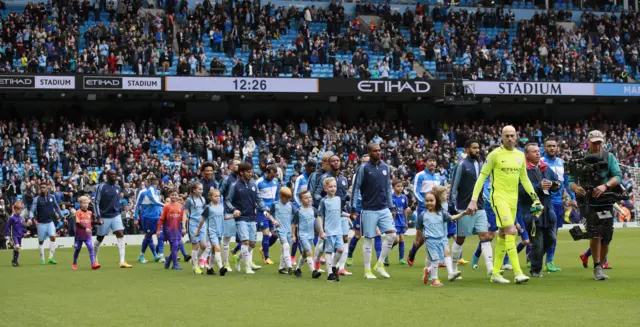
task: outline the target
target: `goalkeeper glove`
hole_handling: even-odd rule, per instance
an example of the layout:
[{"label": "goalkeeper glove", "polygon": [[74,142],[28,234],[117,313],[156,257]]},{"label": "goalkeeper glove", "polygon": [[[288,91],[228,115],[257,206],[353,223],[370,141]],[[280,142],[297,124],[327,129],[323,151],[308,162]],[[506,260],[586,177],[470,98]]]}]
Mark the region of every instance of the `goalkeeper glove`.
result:
[{"label": "goalkeeper glove", "polygon": [[536,217],[540,217],[544,209],[544,207],[541,203],[539,199],[535,199],[530,209],[531,214]]}]

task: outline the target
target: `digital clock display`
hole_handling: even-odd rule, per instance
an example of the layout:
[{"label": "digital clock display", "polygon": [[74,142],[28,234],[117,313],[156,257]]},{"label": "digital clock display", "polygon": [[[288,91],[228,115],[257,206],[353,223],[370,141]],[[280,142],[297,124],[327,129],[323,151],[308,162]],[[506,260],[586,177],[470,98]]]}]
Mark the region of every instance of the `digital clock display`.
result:
[{"label": "digital clock display", "polygon": [[249,92],[264,93],[318,93],[319,86],[318,79],[298,78],[262,78],[240,77],[166,77],[166,91],[185,92],[210,92],[233,93]]}]

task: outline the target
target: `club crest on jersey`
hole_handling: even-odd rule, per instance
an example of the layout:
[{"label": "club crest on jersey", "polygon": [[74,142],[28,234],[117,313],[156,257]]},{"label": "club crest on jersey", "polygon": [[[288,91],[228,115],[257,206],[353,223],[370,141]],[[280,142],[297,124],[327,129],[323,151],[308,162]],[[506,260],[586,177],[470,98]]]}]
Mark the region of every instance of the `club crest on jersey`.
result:
[{"label": "club crest on jersey", "polygon": [[255,191],[255,187],[252,186],[251,189],[253,191]]},{"label": "club crest on jersey", "polygon": [[346,182],[344,179],[342,182],[342,185],[346,186]]},{"label": "club crest on jersey", "polygon": [[387,171],[385,169],[384,171],[383,169],[382,174],[386,176],[387,175]]}]

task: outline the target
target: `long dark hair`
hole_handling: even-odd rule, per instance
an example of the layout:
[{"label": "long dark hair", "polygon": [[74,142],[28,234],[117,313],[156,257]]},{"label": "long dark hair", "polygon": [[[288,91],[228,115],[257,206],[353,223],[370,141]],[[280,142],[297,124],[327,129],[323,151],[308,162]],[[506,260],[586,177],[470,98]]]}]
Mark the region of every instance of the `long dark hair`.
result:
[{"label": "long dark hair", "polygon": [[435,211],[438,212],[441,210],[442,210],[442,203],[440,198],[434,192],[430,191],[425,193],[425,199],[426,201],[426,196],[430,194],[434,196],[436,203],[435,207]]}]

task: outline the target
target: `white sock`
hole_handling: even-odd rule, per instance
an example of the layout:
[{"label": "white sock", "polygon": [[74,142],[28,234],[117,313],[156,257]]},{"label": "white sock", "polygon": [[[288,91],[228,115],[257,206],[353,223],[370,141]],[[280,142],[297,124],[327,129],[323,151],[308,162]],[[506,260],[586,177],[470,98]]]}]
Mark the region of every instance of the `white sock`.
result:
[{"label": "white sock", "polygon": [[222,244],[223,245],[222,250],[222,258],[224,265],[228,265],[229,263],[229,255],[230,249],[229,245],[230,241],[230,237],[223,237]]},{"label": "white sock", "polygon": [[304,262],[305,258],[301,255],[300,256],[298,259],[297,266],[296,265],[296,270],[299,269],[301,269],[302,265]]},{"label": "white sock", "polygon": [[313,256],[309,255],[311,256],[306,257],[306,260],[309,267],[310,271],[315,271],[315,263],[313,257]]},{"label": "white sock", "polygon": [[215,256],[215,254],[217,254],[216,252],[214,255],[214,259],[213,257],[211,260],[210,259],[207,265],[205,266],[209,269],[213,268],[215,259],[214,260]]},{"label": "white sock", "polygon": [[439,264],[439,260],[436,260],[431,262],[431,266],[430,273],[432,277],[433,281],[434,280],[438,279],[438,272]]},{"label": "white sock", "polygon": [[200,257],[206,262],[208,260],[211,254],[211,248],[212,250],[211,244],[207,242],[206,247],[202,256]]},{"label": "white sock", "polygon": [[396,238],[396,233],[394,232],[389,234],[385,234],[385,237],[383,241],[381,254],[378,261],[379,264],[384,264],[385,260],[388,256],[392,248]]},{"label": "white sock", "polygon": [[431,263],[432,263],[429,258],[429,257],[428,253],[425,259],[425,267],[428,267],[426,268],[431,269]]},{"label": "white sock", "polygon": [[319,261],[321,256],[322,256],[324,248],[324,240],[319,240],[316,246],[315,251],[314,261]]},{"label": "white sock", "polygon": [[348,258],[348,243],[345,243],[343,247],[343,251],[344,250],[341,256],[340,255],[340,260],[338,264],[338,270],[340,270],[344,269],[346,262]]},{"label": "white sock", "polygon": [[279,261],[279,268],[278,268],[279,270],[284,268],[285,266],[285,262],[283,250],[281,247],[281,253]]},{"label": "white sock", "polygon": [[337,252],[335,254],[334,252],[333,261],[333,266],[337,267],[338,270],[340,270],[339,263],[344,255],[342,252],[335,251]]},{"label": "white sock", "polygon": [[462,246],[460,245],[456,242],[454,242],[451,252],[452,266],[453,271],[458,271],[458,259],[459,261],[461,256],[462,250]]},{"label": "white sock", "polygon": [[363,255],[364,265],[365,269],[370,270],[371,268],[372,248],[372,247],[374,240],[371,238],[365,238],[363,242],[363,248],[362,246],[363,251]]},{"label": "white sock", "polygon": [[123,264],[125,261],[125,240],[123,237],[117,239],[117,243],[119,250],[120,264]]},{"label": "white sock", "polygon": [[248,261],[249,263],[253,263],[253,251],[254,249],[250,247],[249,248],[249,254]]},{"label": "white sock", "polygon": [[42,244],[43,245],[39,245],[38,250],[39,248],[40,258],[42,260],[46,259],[45,258],[44,251],[44,245]]},{"label": "white sock", "polygon": [[53,242],[50,242],[50,244],[49,249],[50,247],[49,259],[55,258],[54,257],[55,252],[56,248],[56,244],[54,240]]},{"label": "white sock", "polygon": [[484,259],[486,268],[488,273],[492,273],[493,269],[493,253],[491,245],[491,242],[482,242],[481,245],[481,252]]},{"label": "white sock", "polygon": [[250,259],[250,255],[249,246],[247,245],[241,245],[241,261],[246,265],[244,266],[249,267]]},{"label": "white sock", "polygon": [[[95,262],[99,262],[98,259],[98,255],[101,244],[101,242],[97,240],[96,241],[94,244]],[[42,256],[43,257],[44,257],[43,253]]]},{"label": "white sock", "polygon": [[445,258],[445,263],[448,274],[452,274],[454,273],[452,261],[452,257],[450,256],[446,257]]},{"label": "white sock", "polygon": [[199,262],[198,260],[199,254],[199,250],[192,250],[192,255],[191,253],[192,259],[191,258],[192,267],[195,268],[197,267]]},{"label": "white sock", "polygon": [[[215,252],[214,255],[215,261],[218,266],[218,269],[221,269],[223,266],[221,255],[221,253],[219,252]],[[209,266],[211,269],[213,260],[210,260]]]},{"label": "white sock", "polygon": [[325,256],[326,262],[325,262],[328,274],[332,274],[333,260],[334,254],[332,253],[326,253]]},{"label": "white sock", "polygon": [[291,258],[290,253],[290,246],[288,243],[284,243],[283,245],[282,243],[282,256],[284,259],[284,263],[287,268],[291,268],[292,266]]}]

